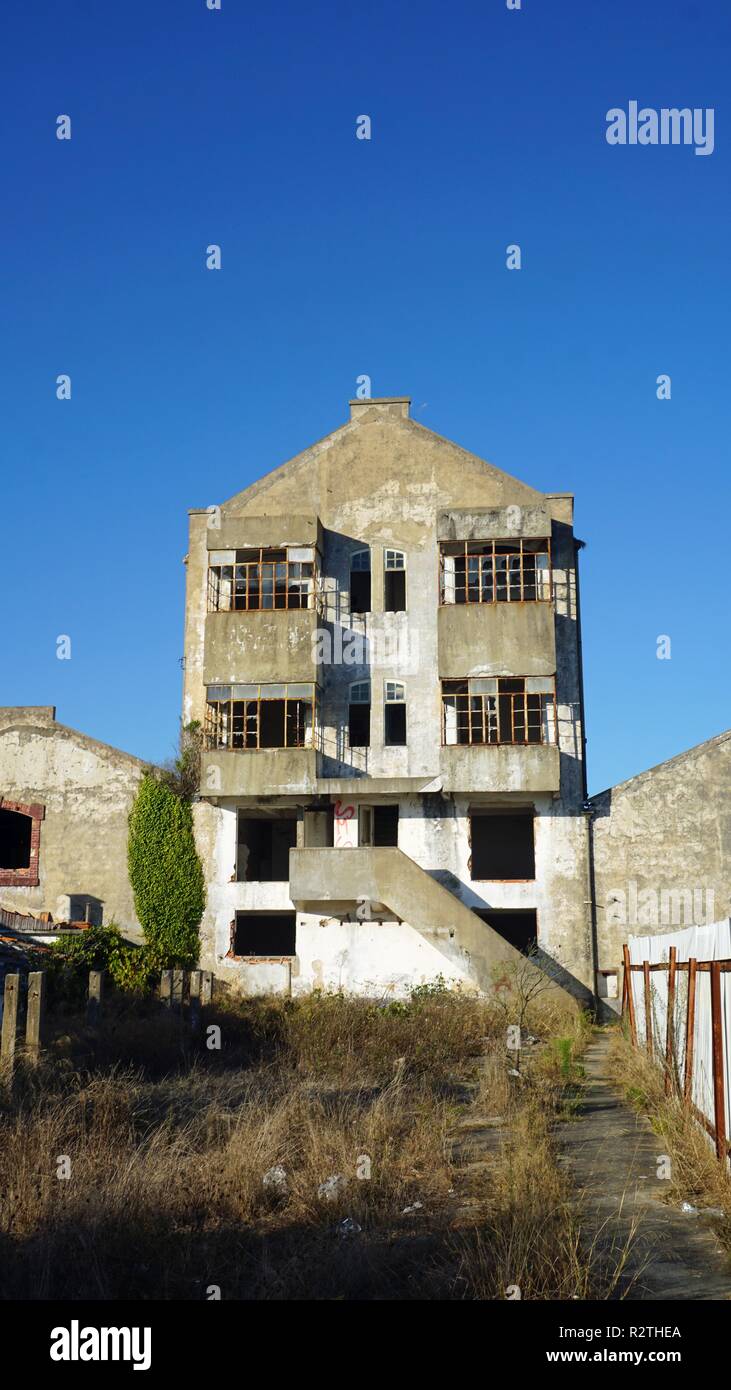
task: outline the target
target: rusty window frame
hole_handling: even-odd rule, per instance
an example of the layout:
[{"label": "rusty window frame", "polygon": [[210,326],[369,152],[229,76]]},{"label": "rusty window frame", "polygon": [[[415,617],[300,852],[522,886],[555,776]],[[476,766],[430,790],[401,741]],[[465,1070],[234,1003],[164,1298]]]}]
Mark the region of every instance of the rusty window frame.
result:
[{"label": "rusty window frame", "polygon": [[[257,684],[208,687],[204,727],[204,737],[206,750],[241,751],[274,751],[280,748],[305,749],[316,746],[317,710],[317,687],[315,683],[295,682],[279,684]],[[284,704],[283,719],[284,743],[274,745],[261,743],[261,706],[276,699]],[[226,691],[230,694],[211,699],[209,691]],[[256,692],[249,695],[233,695],[236,688]],[[306,689],[309,695],[288,693]],[[306,712],[309,707],[310,713],[309,720]]]},{"label": "rusty window frame", "polygon": [[[551,602],[553,597],[551,538],[530,538],[526,537],[478,541],[440,542],[440,606],[462,606],[471,604],[509,602]],[[454,584],[455,598],[446,600],[445,561],[449,556],[455,559],[464,558],[464,582],[460,585]],[[546,591],[542,594],[538,566],[533,566],[533,580],[530,579],[531,565],[526,566],[526,557],[546,554],[548,558]],[[507,577],[507,583],[499,583],[501,572]],[[458,599],[457,592],[462,592],[464,596]]]},{"label": "rusty window frame", "polygon": [[[526,690],[526,677],[478,677],[441,681],[441,744],[445,747],[513,745],[518,746],[558,746],[558,735],[555,678],[551,677],[552,687],[550,691],[534,692]],[[454,739],[448,739],[448,711],[454,710]],[[495,692],[479,691],[476,686],[495,681]],[[552,737],[543,737],[547,729]]]},{"label": "rusty window frame", "polygon": [[[248,611],[269,612],[285,610],[300,610],[314,607],[317,581],[319,574],[319,556],[315,546],[284,546],[280,547],[256,547],[235,551],[233,562],[209,564],[207,579],[207,611]],[[290,551],[311,550],[313,558],[309,561],[289,559]],[[229,583],[228,602],[221,602],[223,582]],[[270,604],[262,601],[267,597],[271,598]]]}]

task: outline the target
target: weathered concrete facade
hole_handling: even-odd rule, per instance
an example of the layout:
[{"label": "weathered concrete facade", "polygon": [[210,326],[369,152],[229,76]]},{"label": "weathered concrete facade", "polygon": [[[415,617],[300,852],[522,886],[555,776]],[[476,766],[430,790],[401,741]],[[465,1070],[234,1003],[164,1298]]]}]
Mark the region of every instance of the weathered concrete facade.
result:
[{"label": "weathered concrete facade", "polygon": [[727,731],[633,778],[593,797],[593,849],[599,994],[606,993],[606,981],[622,967],[622,947],[628,936],[667,932],[669,928],[708,924],[731,914],[731,731]]},{"label": "weathered concrete facade", "polygon": [[[576,563],[571,496],[539,493],[409,419],[406,399],[352,402],[349,423],[219,507],[191,512],[187,569],[184,718],[207,725],[196,826],[208,884],[202,962],[246,993],[336,987],[371,993],[402,990],[439,975],[484,988],[534,914],[538,944],[575,983],[594,987],[584,776]],[[241,837],[273,843],[252,821],[281,817],[292,850],[288,868],[259,879],[241,871]],[[525,872],[500,867],[497,845],[516,813],[531,862]],[[313,565],[305,599],[286,607],[294,555]],[[289,730],[291,690],[303,728],[293,740],[272,733],[273,691]],[[358,736],[357,702],[368,703],[368,737]],[[280,565],[264,607],[264,575]],[[273,949],[267,951],[266,914],[271,914]],[[478,877],[480,855],[488,861],[488,876]],[[356,581],[366,571],[367,601]],[[491,926],[475,913],[495,914]]]},{"label": "weathered concrete facade", "polygon": [[132,892],[127,877],[127,817],[145,765],[138,759],[56,722],[53,707],[0,707],[0,906],[31,915],[50,912],[56,922],[77,918],[107,923],[113,920],[131,937],[138,935]]}]

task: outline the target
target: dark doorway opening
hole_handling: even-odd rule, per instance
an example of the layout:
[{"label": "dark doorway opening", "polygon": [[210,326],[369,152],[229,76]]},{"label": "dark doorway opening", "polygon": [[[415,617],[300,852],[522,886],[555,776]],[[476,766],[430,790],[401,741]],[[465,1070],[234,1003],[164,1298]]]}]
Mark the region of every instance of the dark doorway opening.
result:
[{"label": "dark doorway opening", "polygon": [[365,703],[350,703],[349,708],[349,744],[350,748],[368,747],[370,743],[370,705]]},{"label": "dark doorway opening", "polygon": [[373,807],[373,845],[377,847],[398,847],[399,807],[382,805]]},{"label": "dark doorway opening", "polygon": [[238,822],[237,865],[237,881],[287,881],[289,877],[289,850],[296,846],[297,830],[297,817],[253,817],[239,813]]},{"label": "dark doorway opening", "polygon": [[487,923],[502,937],[518,950],[524,953],[528,952],[537,944],[537,914],[535,910],[512,911],[504,911],[489,909],[475,909],[477,916]]},{"label": "dark doorway opening", "polygon": [[470,817],[471,857],[471,879],[476,880],[535,880],[534,817],[532,813],[489,814],[473,812]]},{"label": "dark doorway opening", "polygon": [[21,813],[0,808],[0,869],[25,869],[30,867],[32,818]]},{"label": "dark doorway opening", "polygon": [[293,956],[295,952],[296,926],[296,913],[275,913],[237,912],[234,942],[234,955],[252,957]]}]

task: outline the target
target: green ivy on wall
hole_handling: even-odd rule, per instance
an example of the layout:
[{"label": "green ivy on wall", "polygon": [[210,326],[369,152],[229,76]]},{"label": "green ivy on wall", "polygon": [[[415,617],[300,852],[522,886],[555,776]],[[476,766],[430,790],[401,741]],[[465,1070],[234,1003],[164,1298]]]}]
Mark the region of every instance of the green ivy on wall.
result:
[{"label": "green ivy on wall", "polygon": [[129,818],[128,866],[138,919],[143,929],[146,941],[159,957],[161,966],[195,967],[199,954],[198,928],[205,905],[205,889],[203,869],[195,846],[191,803],[188,798],[177,794],[169,783],[148,772],[142,778]]}]

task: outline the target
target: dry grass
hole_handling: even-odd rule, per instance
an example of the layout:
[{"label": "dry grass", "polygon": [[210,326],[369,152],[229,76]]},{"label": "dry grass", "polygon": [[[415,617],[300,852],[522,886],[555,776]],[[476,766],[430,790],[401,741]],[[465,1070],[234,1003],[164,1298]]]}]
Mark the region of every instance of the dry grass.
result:
[{"label": "dry grass", "polygon": [[[507,1078],[503,1021],[484,1001],[427,991],[405,1005],[379,1005],[335,996],[289,1001],[234,1002],[207,1015],[201,1041],[192,1049],[175,1019],[147,1006],[110,1012],[100,1038],[85,1039],[78,1020],[66,1019],[39,1068],[19,1071],[0,1107],[0,1148],[4,1178],[0,1195],[0,1298],[205,1298],[212,1284],[228,1299],[505,1297],[507,1283],[520,1284],[523,1297],[585,1297],[596,1292],[552,1147],[550,1127],[563,1094],[556,1054],[549,1049],[520,1082]],[[473,1093],[476,1110],[505,1113],[509,1136],[470,1229],[454,1234],[455,1176],[445,1138],[468,1099],[463,1086],[486,1051],[491,1059]],[[335,1172],[349,1179],[342,1195],[331,1204],[318,1197],[317,1186]],[[276,1164],[287,1171],[288,1193],[278,1196],[263,1186],[262,1175]],[[204,1030],[212,1022],[222,1029],[221,1051],[207,1051]],[[362,1154],[370,1159],[370,1179],[356,1176]],[[68,1180],[56,1175],[63,1155],[71,1161]],[[339,1224],[347,1217],[362,1229],[345,1235]],[[543,1028],[537,1011],[530,1026]]]},{"label": "dry grass", "polygon": [[672,1177],[668,1185],[667,1199],[672,1202],[687,1201],[699,1208],[710,1206],[720,1208],[726,1213],[726,1219],[718,1228],[719,1239],[731,1250],[731,1178],[716,1158],[715,1151],[705,1132],[676,1095],[665,1096],[664,1071],[640,1048],[634,1048],[622,1031],[616,1030],[609,1058],[614,1080],[632,1106],[647,1115],[654,1130],[662,1142],[662,1151],[670,1156]]}]

